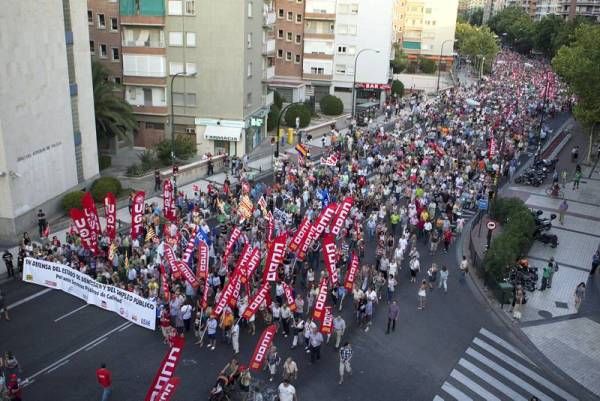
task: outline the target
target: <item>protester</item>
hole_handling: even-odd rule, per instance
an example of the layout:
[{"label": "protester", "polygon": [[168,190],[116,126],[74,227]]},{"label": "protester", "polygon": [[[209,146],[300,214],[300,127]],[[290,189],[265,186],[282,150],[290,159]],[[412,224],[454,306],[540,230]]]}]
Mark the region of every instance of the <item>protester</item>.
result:
[{"label": "protester", "polygon": [[102,388],[102,396],[101,401],[108,401],[112,392],[112,373],[106,368],[106,364],[102,363],[100,367],[96,372],[96,377],[98,382]]},{"label": "protester", "polygon": [[340,377],[339,384],[343,384],[344,374],[346,372],[351,375],[352,373],[351,364],[351,360],[353,355],[353,351],[349,342],[345,342],[343,346],[340,349],[339,354],[340,358],[339,369],[339,373]]},{"label": "protester", "polygon": [[399,307],[396,300],[395,300],[389,305],[388,310],[388,318],[386,334],[390,334],[390,327],[392,332],[395,331],[396,322],[399,316]]},{"label": "protester", "polygon": [[295,387],[285,378],[278,388],[278,393],[279,401],[299,401],[297,396]]}]

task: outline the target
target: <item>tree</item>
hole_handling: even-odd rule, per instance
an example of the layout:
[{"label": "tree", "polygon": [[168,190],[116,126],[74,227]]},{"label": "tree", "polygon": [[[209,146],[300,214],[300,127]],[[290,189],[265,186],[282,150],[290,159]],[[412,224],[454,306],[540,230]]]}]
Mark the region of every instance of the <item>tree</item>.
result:
[{"label": "tree", "polygon": [[98,140],[106,140],[115,138],[127,139],[127,132],[136,128],[137,123],[130,105],[115,93],[115,85],[108,78],[109,74],[105,67],[96,61],[92,61],[92,72],[94,103],[95,111],[96,133]]},{"label": "tree", "polygon": [[271,105],[270,110],[267,116],[267,130],[269,131],[274,130],[277,124],[277,120],[280,116],[281,109],[278,107],[276,103],[275,103]]},{"label": "tree", "polygon": [[471,25],[480,26],[482,25],[483,19],[483,8],[480,7],[475,9],[469,14],[469,17],[468,21]]},{"label": "tree", "polygon": [[533,46],[534,23],[531,18],[523,8],[516,6],[512,6],[504,9],[498,13],[487,22],[489,26],[498,36],[502,36],[506,35],[507,40],[513,45],[516,50],[522,53],[529,53]]},{"label": "tree", "polygon": [[404,84],[399,80],[393,80],[391,88],[391,91],[394,96],[394,94],[399,98],[403,96],[404,90]]},{"label": "tree", "polygon": [[394,43],[394,59],[389,62],[392,68],[394,73],[401,73],[407,68],[408,64],[408,57],[403,51],[399,43]]},{"label": "tree", "polygon": [[436,62],[430,59],[424,57],[419,59],[419,67],[421,71],[427,74],[431,74],[435,72],[437,68],[437,66]]},{"label": "tree", "polygon": [[285,114],[284,118],[288,127],[295,127],[295,123],[296,117],[300,117],[300,127],[302,128],[306,127],[310,123],[311,117],[311,111],[306,105],[302,104],[292,104],[287,110]]},{"label": "tree", "polygon": [[553,14],[545,16],[538,22],[534,26],[533,44],[536,49],[544,53],[545,56],[551,58],[555,55],[557,48],[555,48],[555,40],[559,34],[564,28],[565,23],[562,18]]},{"label": "tree", "polygon": [[319,103],[321,111],[326,115],[338,115],[342,114],[344,106],[342,100],[338,97],[331,95],[327,95],[322,97]]},{"label": "tree", "polygon": [[473,60],[481,56],[485,57],[484,70],[489,71],[492,62],[499,49],[498,43],[492,31],[487,27],[478,27],[468,24],[457,24],[456,28],[457,50],[463,55],[468,57]]},{"label": "tree", "polygon": [[575,30],[574,41],[571,45],[561,47],[552,61],[554,69],[569,85],[571,89],[577,96],[577,102],[573,111],[576,118],[590,129],[590,152],[593,139],[593,132],[596,125],[600,123],[600,40],[600,26],[594,25],[582,24]]}]

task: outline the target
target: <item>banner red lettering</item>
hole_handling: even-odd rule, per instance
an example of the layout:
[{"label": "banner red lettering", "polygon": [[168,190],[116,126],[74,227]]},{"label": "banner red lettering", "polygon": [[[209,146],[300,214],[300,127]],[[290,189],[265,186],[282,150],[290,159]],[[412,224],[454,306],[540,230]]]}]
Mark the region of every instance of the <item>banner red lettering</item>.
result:
[{"label": "banner red lettering", "polygon": [[106,235],[110,238],[111,242],[115,239],[116,233],[116,200],[115,195],[109,192],[105,195],[104,203],[106,223]]},{"label": "banner red lettering", "polygon": [[309,248],[312,242],[312,239],[315,234],[314,235],[315,229],[315,228],[314,224],[310,224],[310,226],[308,230],[308,233],[304,239],[304,240],[299,246],[299,251],[298,251],[296,256],[298,260],[303,261],[304,261]]},{"label": "banner red lettering", "polygon": [[197,268],[196,275],[197,279],[205,279],[208,277],[209,261],[209,250],[208,246],[205,241],[200,241],[198,247],[198,253]]},{"label": "banner red lettering", "polygon": [[168,380],[168,381],[163,388],[159,395],[157,396],[156,400],[159,401],[170,401],[176,389],[180,382],[180,379],[177,377],[173,377]]},{"label": "banner red lettering", "polygon": [[177,336],[172,339],[171,347],[162,361],[160,366],[146,395],[144,401],[159,401],[158,397],[163,389],[174,375],[174,372],[179,362],[184,344],[184,337]]},{"label": "banner red lettering", "polygon": [[290,311],[294,312],[297,310],[297,306],[294,298],[292,289],[287,283],[283,282],[283,286],[285,297],[286,297],[286,301],[289,307]]},{"label": "banner red lettering", "polygon": [[327,285],[327,281],[324,276],[320,283],[318,293],[315,304],[315,308],[313,314],[313,319],[318,321],[322,320],[324,316],[324,312],[327,299],[327,293],[328,289]]},{"label": "banner red lettering", "polygon": [[338,275],[337,262],[337,247],[335,242],[335,238],[333,234],[329,233],[324,235],[322,239],[322,248],[323,256],[328,273],[333,287],[337,285],[339,279]]},{"label": "banner red lettering", "polygon": [[173,190],[173,185],[170,179],[166,179],[163,184],[163,213],[166,219],[173,222],[176,221],[176,215],[175,202]]},{"label": "banner red lettering", "polygon": [[242,316],[245,319],[250,319],[255,313],[267,296],[270,289],[270,285],[268,281],[264,281],[262,285],[250,301]]},{"label": "banner red lettering", "polygon": [[277,281],[277,270],[279,266],[283,261],[286,245],[287,237],[287,233],[284,233],[276,238],[270,245],[265,265],[265,269],[263,275],[263,280],[268,281]]},{"label": "banner red lettering", "polygon": [[143,225],[144,203],[145,193],[142,191],[140,191],[135,194],[132,205],[131,212],[132,223],[131,224],[131,235],[132,239],[138,238],[142,231]]},{"label": "banner red lettering", "polygon": [[273,323],[263,331],[255,348],[252,358],[250,362],[249,368],[255,371],[259,371],[260,370],[265,359],[268,351],[270,347],[275,336],[276,331],[276,327]]},{"label": "banner red lettering", "polygon": [[241,229],[240,228],[236,226],[233,230],[231,234],[225,250],[223,255],[222,262],[223,264],[227,264],[228,258],[230,253],[238,239],[241,233]]},{"label": "banner red lettering", "polygon": [[164,299],[168,302],[170,298],[170,293],[168,280],[165,268],[163,264],[160,264],[161,284]]},{"label": "banner red lettering", "polygon": [[351,210],[353,202],[353,197],[348,197],[343,200],[340,206],[336,216],[333,220],[331,227],[331,232],[334,236],[338,236]]},{"label": "banner red lettering", "polygon": [[94,231],[97,234],[101,234],[101,230],[100,223],[96,206],[94,201],[90,192],[86,192],[83,197],[81,202],[83,211],[86,216],[90,229]]},{"label": "banner red lettering", "polygon": [[247,265],[243,268],[244,274],[240,276],[240,279],[243,284],[246,284],[248,279],[252,276],[258,267],[261,259],[260,248],[254,248],[250,257]]},{"label": "banner red lettering", "polygon": [[221,292],[219,300],[213,311],[218,317],[223,311],[225,307],[230,301],[234,296],[236,288],[237,286],[238,290],[238,296],[239,294],[239,288],[238,286],[239,278],[237,275],[233,275],[227,283]]},{"label": "banner red lettering", "polygon": [[79,209],[73,208],[70,211],[70,216],[74,224],[75,229],[81,239],[82,244],[87,250],[91,251],[96,254],[97,252],[97,241],[94,241],[94,236],[92,231],[89,226],[84,212]]},{"label": "banner red lettering", "polygon": [[332,308],[331,306],[327,306],[326,308],[325,306],[325,312],[322,324],[320,328],[320,332],[323,334],[331,334],[332,330],[333,321]]},{"label": "banner red lettering", "polygon": [[352,253],[350,265],[348,269],[346,274],[344,287],[349,291],[353,291],[353,285],[358,271],[359,265],[359,261],[358,256],[353,251]]},{"label": "banner red lettering", "polygon": [[289,250],[295,253],[297,249],[301,248],[309,234],[311,225],[310,221],[305,217],[300,224],[296,232],[289,245]]}]

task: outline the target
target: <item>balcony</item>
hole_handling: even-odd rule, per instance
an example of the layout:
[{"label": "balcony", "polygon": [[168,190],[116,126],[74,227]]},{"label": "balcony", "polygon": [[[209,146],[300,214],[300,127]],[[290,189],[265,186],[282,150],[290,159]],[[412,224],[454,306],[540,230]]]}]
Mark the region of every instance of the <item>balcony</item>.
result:
[{"label": "balcony", "polygon": [[335,36],[334,32],[321,33],[311,32],[306,32],[306,30],[304,35],[305,39],[321,39],[334,40]]},{"label": "balcony", "polygon": [[128,16],[122,15],[120,18],[120,24],[123,26],[165,26],[165,20],[164,16],[152,16],[134,15]]},{"label": "balcony", "polygon": [[332,79],[332,75],[330,74],[319,74],[307,73],[303,73],[303,78],[305,79],[312,80],[316,80],[329,81]]},{"label": "balcony", "polygon": [[268,81],[274,78],[275,74],[275,66],[269,66],[271,67],[267,67],[263,72],[263,80]]},{"label": "balcony", "polygon": [[262,54],[266,56],[273,56],[275,52],[276,47],[276,43],[275,39],[267,39],[267,40],[262,46]]},{"label": "balcony", "polygon": [[304,54],[304,58],[307,59],[327,60],[333,60],[334,56],[333,54],[329,54],[321,52],[317,53],[313,52],[305,52]]},{"label": "balcony", "polygon": [[263,95],[263,106],[267,107],[271,106],[274,102],[274,92],[272,91],[267,94],[268,95]]},{"label": "balcony", "polygon": [[149,41],[132,40],[126,41],[128,40],[123,40],[122,43],[122,47],[141,48],[165,48],[165,42],[163,41],[155,41],[147,40]]},{"label": "balcony", "polygon": [[131,105],[133,113],[138,114],[146,115],[167,116],[169,115],[169,111],[167,106],[161,106],[141,105]]},{"label": "balcony", "polygon": [[335,13],[314,12],[306,12],[304,16],[305,20],[324,20],[335,21],[336,17]]},{"label": "balcony", "polygon": [[269,11],[265,13],[263,13],[263,26],[266,27],[271,27],[275,24],[276,20],[276,15],[275,11]]}]

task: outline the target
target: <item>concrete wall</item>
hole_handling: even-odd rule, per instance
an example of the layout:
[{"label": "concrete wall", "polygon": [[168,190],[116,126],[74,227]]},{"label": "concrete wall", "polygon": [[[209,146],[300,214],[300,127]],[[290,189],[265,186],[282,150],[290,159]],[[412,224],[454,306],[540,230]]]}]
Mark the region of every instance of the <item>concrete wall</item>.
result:
[{"label": "concrete wall", "polygon": [[[437,74],[428,75],[422,74],[394,74],[394,79],[400,80],[404,84],[405,90],[411,90],[424,91],[428,93],[435,92],[437,85]],[[445,89],[453,85],[453,83],[448,73],[442,72],[440,78],[440,90]]]}]

